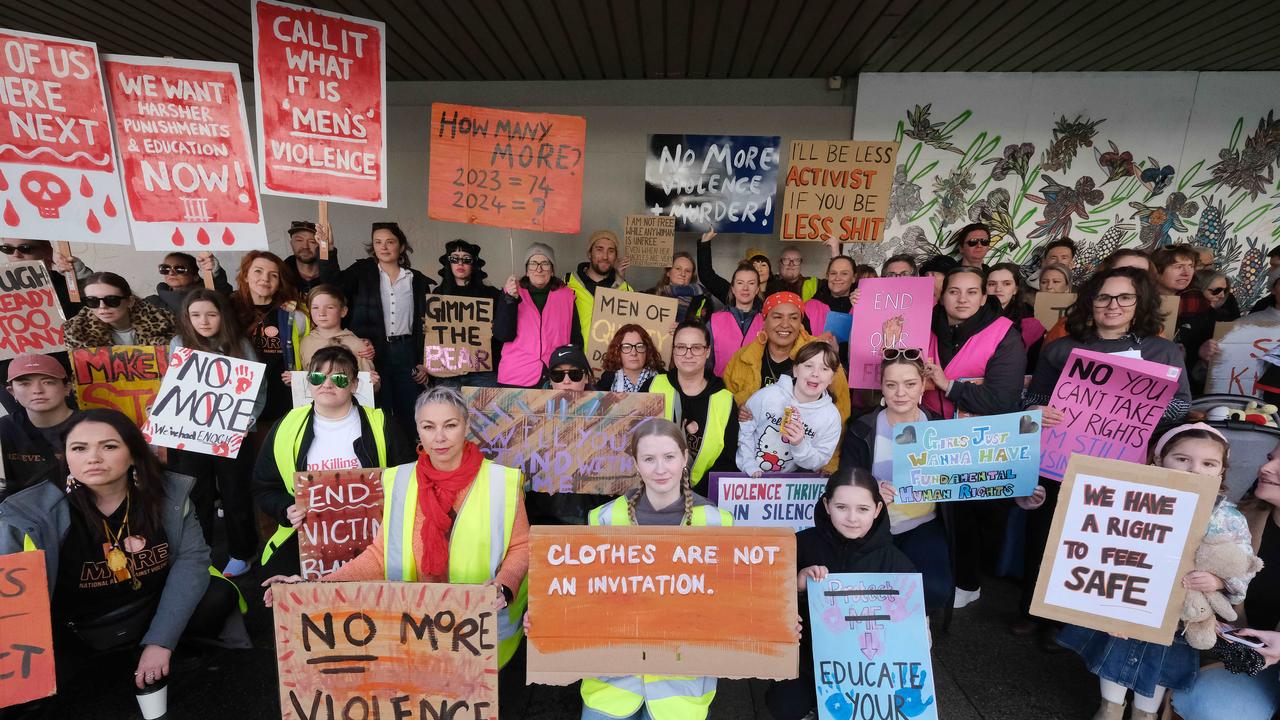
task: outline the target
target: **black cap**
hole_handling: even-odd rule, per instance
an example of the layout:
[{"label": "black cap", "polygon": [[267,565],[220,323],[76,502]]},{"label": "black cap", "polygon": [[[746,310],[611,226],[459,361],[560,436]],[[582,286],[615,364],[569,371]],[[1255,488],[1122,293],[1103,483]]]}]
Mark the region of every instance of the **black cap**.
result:
[{"label": "black cap", "polygon": [[565,345],[554,350],[550,357],[547,368],[554,368],[561,365],[570,365],[585,370],[589,370],[589,364],[583,350],[573,345]]},{"label": "black cap", "polygon": [[303,220],[293,220],[289,228],[288,233],[291,236],[296,233],[302,231],[308,231],[315,233],[317,229],[315,223]]}]

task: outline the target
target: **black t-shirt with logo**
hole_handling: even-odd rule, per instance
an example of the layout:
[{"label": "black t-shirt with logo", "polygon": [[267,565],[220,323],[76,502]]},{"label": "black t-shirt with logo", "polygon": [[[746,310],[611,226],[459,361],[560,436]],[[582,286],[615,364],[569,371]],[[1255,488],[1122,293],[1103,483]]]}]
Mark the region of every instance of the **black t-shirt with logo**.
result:
[{"label": "black t-shirt with logo", "polygon": [[[137,552],[125,553],[129,560],[128,567],[141,584],[136,590],[130,578],[117,583],[114,573],[109,569],[103,548],[101,516],[87,517],[73,504],[70,509],[71,525],[61,548],[52,611],[55,621],[89,622],[121,607],[146,599],[158,600],[168,575],[172,552],[161,527],[146,536],[135,529],[140,511],[135,504],[131,510],[130,535],[141,538],[144,545]],[[126,503],[121,504],[106,520],[113,534],[119,529],[124,517]]]}]

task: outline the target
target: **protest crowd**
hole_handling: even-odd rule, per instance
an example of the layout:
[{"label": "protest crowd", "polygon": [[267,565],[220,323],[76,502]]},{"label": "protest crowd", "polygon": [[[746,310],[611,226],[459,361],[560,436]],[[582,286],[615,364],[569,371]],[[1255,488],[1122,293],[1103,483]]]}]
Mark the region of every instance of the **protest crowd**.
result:
[{"label": "protest crowd", "polygon": [[[253,605],[275,613],[281,708],[288,718],[508,717],[530,683],[578,683],[582,719],[703,720],[715,702],[718,678],[767,678],[766,707],[775,719],[940,717],[927,664],[931,643],[968,614],[998,611],[982,601],[984,580],[1010,576],[1022,587],[1009,632],[1049,653],[1074,653],[1098,682],[1097,720],[1272,718],[1280,707],[1280,455],[1280,351],[1271,340],[1236,391],[1221,381],[1232,327],[1279,324],[1280,246],[1269,250],[1265,298],[1243,308],[1211,248],[1176,239],[1151,248],[1121,247],[1086,263],[1065,232],[1042,243],[1027,263],[984,261],[1005,234],[983,220],[951,230],[941,253],[896,253],[875,267],[860,261],[860,246],[884,237],[820,232],[825,267],[806,267],[800,244],[767,237],[728,267],[712,251],[733,228],[625,218],[625,232],[580,229],[576,210],[548,203],[535,228],[577,237],[576,258],[539,241],[522,248],[476,242],[463,228],[435,248],[386,217],[361,237],[336,237],[327,206],[228,254],[189,244],[163,253],[152,295],[115,272],[92,270],[52,230],[1,239],[3,296],[42,292],[37,308],[65,319],[53,340],[6,346],[0,427],[0,600],[17,577],[26,612],[45,615],[46,646],[0,639],[0,683],[44,675],[45,691],[0,696],[2,718],[52,717],[57,694],[130,687],[145,719],[165,717],[168,677],[196,669],[206,648],[248,648],[242,615]],[[702,627],[712,612],[753,619],[725,632]],[[598,626],[574,615],[577,602],[601,604]],[[723,610],[709,603],[724,588],[749,589]],[[640,266],[661,269],[655,287],[632,286]],[[433,110],[433,135],[447,137],[448,111]],[[288,240],[287,258],[265,250],[265,237]],[[390,652],[409,653],[390,668],[375,665]],[[346,677],[382,671],[364,686]]]}]

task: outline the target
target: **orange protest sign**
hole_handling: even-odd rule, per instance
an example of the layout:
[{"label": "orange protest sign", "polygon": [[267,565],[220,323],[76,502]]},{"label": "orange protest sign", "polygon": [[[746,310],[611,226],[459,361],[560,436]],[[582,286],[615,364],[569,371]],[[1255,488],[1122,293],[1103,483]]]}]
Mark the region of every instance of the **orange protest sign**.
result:
[{"label": "orange protest sign", "polygon": [[326,718],[450,718],[472,720],[497,720],[498,627],[493,589],[475,585],[370,582],[278,584],[272,588],[276,628],[281,710],[284,720]]},{"label": "orange protest sign", "polygon": [[71,355],[77,400],[82,409],[94,407],[120,410],[140,427],[146,423],[150,407],[157,395],[168,366],[167,349],[161,346],[107,346],[92,348],[76,348]]},{"label": "orange protest sign", "polygon": [[783,223],[780,235],[783,241],[803,240],[820,241],[835,237],[842,242],[881,242],[883,235],[899,143],[891,141],[870,141],[835,140],[831,141],[792,141],[790,148],[790,166],[786,176],[783,206]]},{"label": "orange protest sign", "polygon": [[432,104],[428,212],[431,219],[502,227],[577,234],[580,230],[586,122],[583,117],[523,112],[440,103]]},{"label": "orange protest sign", "polygon": [[32,551],[0,556],[0,708],[6,707],[53,695],[55,691],[55,668],[50,619],[50,599],[47,583],[44,551]]},{"label": "orange protest sign", "polygon": [[[794,630],[797,608],[795,534],[787,528],[591,526],[532,527],[530,535],[528,682],[563,685],[584,677],[632,674],[669,674],[739,678],[749,677],[781,679],[797,677],[799,648]],[[732,622],[708,622],[708,618],[732,618]]]}]

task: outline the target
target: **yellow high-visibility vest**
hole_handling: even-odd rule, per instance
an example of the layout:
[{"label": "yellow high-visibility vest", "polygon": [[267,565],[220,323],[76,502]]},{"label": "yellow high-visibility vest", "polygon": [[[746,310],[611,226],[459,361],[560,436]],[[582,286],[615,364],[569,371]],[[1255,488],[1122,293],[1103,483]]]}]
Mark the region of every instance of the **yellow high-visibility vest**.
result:
[{"label": "yellow high-visibility vest", "polygon": [[[690,481],[692,486],[696,488],[723,451],[725,442],[724,433],[731,416],[733,407],[733,394],[723,388],[710,396],[707,413],[703,426],[701,445],[690,469]],[[674,407],[677,400],[675,388],[666,375],[654,376],[648,391],[662,394],[666,398],[664,418],[674,421]]]}]

